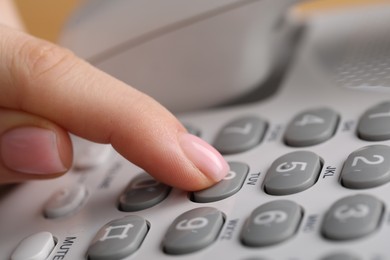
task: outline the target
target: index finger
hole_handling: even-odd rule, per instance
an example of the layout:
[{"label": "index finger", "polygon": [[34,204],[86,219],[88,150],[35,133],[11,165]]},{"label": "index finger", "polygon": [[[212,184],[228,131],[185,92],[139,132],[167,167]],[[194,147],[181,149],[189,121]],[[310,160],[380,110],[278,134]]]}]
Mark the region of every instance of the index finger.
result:
[{"label": "index finger", "polygon": [[189,135],[177,119],[168,111],[151,98],[120,81],[98,70],[84,61],[76,57],[69,51],[52,44],[1,26],[0,49],[0,87],[1,91],[0,106],[4,108],[20,110],[46,118],[75,134],[90,140],[103,143],[111,143],[116,150],[126,158],[147,171],[159,180],[174,186],[190,190],[204,188],[222,179],[227,172],[228,166],[220,154],[208,144],[195,136]]}]

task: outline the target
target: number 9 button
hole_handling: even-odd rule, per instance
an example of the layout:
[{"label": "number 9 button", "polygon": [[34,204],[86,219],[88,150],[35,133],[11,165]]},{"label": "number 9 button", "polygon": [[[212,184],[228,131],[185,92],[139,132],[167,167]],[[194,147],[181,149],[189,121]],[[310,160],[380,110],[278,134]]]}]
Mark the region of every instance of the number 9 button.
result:
[{"label": "number 9 button", "polygon": [[191,253],[206,247],[216,240],[223,225],[224,219],[222,212],[214,208],[208,207],[204,207],[198,208],[186,212],[181,215],[172,223],[163,240],[163,245],[164,251],[168,254],[177,255]]}]

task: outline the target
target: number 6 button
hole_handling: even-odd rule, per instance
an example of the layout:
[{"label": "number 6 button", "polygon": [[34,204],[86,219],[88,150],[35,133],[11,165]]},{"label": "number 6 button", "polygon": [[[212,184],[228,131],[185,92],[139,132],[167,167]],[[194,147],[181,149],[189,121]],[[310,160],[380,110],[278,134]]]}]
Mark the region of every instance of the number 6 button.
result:
[{"label": "number 6 button", "polygon": [[163,241],[164,251],[169,254],[176,255],[190,253],[202,249],[206,247],[215,241],[223,225],[224,221],[223,214],[215,208],[207,207],[197,208],[186,212],[179,216],[171,225]]},{"label": "number 6 button", "polygon": [[281,242],[293,236],[295,233],[302,217],[302,211],[299,205],[294,202],[286,200],[281,200],[279,201],[273,201],[265,204],[255,209],[245,224],[241,234],[241,240],[244,245],[252,247],[258,247],[267,246]]},{"label": "number 6 button", "polygon": [[341,182],[344,187],[355,189],[361,189],[375,187],[387,183],[390,179],[390,147],[383,145],[374,145],[372,146],[364,147],[350,154],[345,163],[341,175]]}]

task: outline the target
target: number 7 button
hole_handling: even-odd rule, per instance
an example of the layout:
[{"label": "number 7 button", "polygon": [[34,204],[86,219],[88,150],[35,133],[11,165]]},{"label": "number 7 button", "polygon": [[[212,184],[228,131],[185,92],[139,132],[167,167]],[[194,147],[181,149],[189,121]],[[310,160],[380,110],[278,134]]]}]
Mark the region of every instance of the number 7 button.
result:
[{"label": "number 7 button", "polygon": [[243,152],[248,150],[254,147],[260,143],[265,133],[267,126],[266,122],[256,117],[249,116],[247,117],[241,118],[233,121],[224,126],[218,135],[214,145],[217,150],[223,154],[230,154]]}]

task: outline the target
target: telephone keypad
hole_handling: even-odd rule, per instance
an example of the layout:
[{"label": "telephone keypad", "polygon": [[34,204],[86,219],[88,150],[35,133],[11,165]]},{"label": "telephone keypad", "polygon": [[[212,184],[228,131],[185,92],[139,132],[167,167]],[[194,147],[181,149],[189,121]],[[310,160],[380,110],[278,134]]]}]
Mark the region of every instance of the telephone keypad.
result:
[{"label": "telephone keypad", "polygon": [[[150,234],[159,225],[167,225],[166,234],[158,238],[161,253],[166,256],[189,255],[211,248],[220,239],[223,230],[235,229],[238,234],[237,243],[243,248],[250,250],[268,248],[281,244],[287,244],[295,239],[301,227],[310,217],[305,206],[290,199],[305,193],[319,182],[326,182],[320,176],[323,169],[328,162],[321,155],[321,150],[312,151],[292,147],[291,142],[281,143],[288,151],[275,159],[262,171],[252,169],[246,159],[246,151],[258,145],[267,133],[267,123],[261,119],[251,116],[245,116],[222,127],[216,141],[220,151],[225,151],[226,156],[239,155],[233,161],[229,161],[230,172],[221,182],[205,190],[189,193],[186,198],[178,199],[178,194],[170,187],[155,180],[145,172],[133,177],[125,189],[114,196],[120,214],[134,213],[112,221],[102,227],[84,252],[89,260],[130,259],[142,248]],[[380,222],[388,208],[384,202],[372,195],[361,194],[339,198],[332,204],[322,206],[325,212],[318,215],[321,217],[318,233],[323,240],[336,241],[350,241],[369,236],[380,228]],[[376,144],[362,147],[343,158],[343,167],[340,167],[340,179],[335,181],[340,189],[372,191],[390,182],[390,146],[383,144]],[[67,220],[81,212],[85,201],[93,198],[82,182],[74,186],[55,193],[42,206],[47,221]],[[316,136],[316,142],[303,142],[306,146],[324,142],[334,135],[339,119],[338,114],[330,109],[312,109],[298,115],[292,122],[300,122],[304,136]],[[141,217],[144,211],[152,210],[156,205],[168,202],[171,198],[192,204],[192,208],[177,216],[170,222],[149,222],[148,218]],[[241,190],[258,184],[256,194],[244,202],[254,206],[242,219],[230,219],[228,213],[218,208],[219,203],[229,205],[240,197]],[[359,259],[347,251],[341,253],[328,251],[321,259]],[[81,164],[74,169],[75,175],[80,176],[80,170],[97,168],[98,164]],[[316,130],[306,130],[310,123],[323,125]],[[285,129],[284,138],[291,140],[291,126]],[[257,199],[261,193],[272,200],[267,202]],[[190,127],[197,130],[193,133],[200,133],[199,128]],[[242,221],[241,225],[229,226]],[[73,210],[66,210],[70,204]],[[15,252],[19,252],[20,248],[16,246]],[[75,201],[71,198],[84,198]],[[94,162],[86,158],[85,162]],[[321,131],[328,134],[320,135]],[[327,136],[323,139],[317,136]],[[26,237],[27,241],[32,238]]]}]

